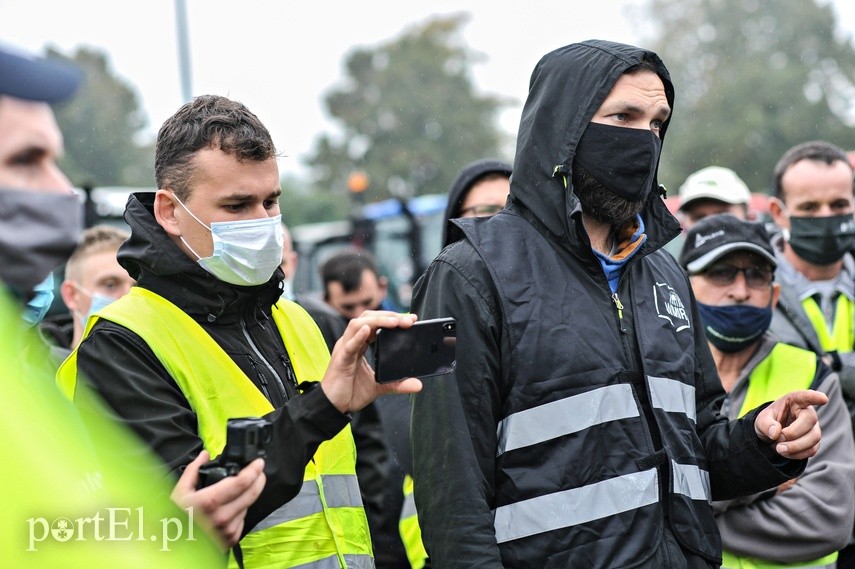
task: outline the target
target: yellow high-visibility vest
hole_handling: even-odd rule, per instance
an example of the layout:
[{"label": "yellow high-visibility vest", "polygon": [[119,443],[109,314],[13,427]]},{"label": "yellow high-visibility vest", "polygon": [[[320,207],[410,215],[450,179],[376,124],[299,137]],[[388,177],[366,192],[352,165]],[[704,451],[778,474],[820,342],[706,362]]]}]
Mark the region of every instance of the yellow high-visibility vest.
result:
[{"label": "yellow high-visibility vest", "polygon": [[[182,510],[170,500],[168,489],[152,484],[152,480],[169,479],[166,469],[135,434],[109,417],[101,400],[84,386],[79,393],[80,405],[72,405],[57,389],[53,379],[55,368],[47,348],[31,329],[24,329],[17,305],[0,289],[0,438],[5,458],[0,471],[3,498],[0,510],[0,549],[3,567],[60,567],[72,569],[95,569],[112,567],[173,569],[224,566],[226,557],[188,511]],[[128,463],[127,456],[134,456],[133,464]]]},{"label": "yellow high-visibility vest", "polygon": [[404,500],[399,521],[399,532],[407,554],[412,569],[421,569],[425,566],[427,555],[422,539],[414,498],[414,485],[413,478],[407,473],[404,480],[403,488]]},{"label": "yellow high-visibility vest", "polygon": [[[809,388],[816,374],[817,356],[813,352],[779,342],[769,354],[751,373],[745,400],[739,412],[739,417],[766,402],[772,401],[789,392]],[[836,565],[838,553],[834,552],[814,561],[791,563],[778,563],[756,558],[738,556],[725,550],[722,555],[723,559],[722,569],[833,569]]]},{"label": "yellow high-visibility vest", "polygon": [[[369,568],[374,566],[369,530],[355,474],[355,445],[348,425],[337,436],[321,444],[305,470],[303,485],[298,495],[257,524],[240,542],[245,566],[254,568],[313,567]],[[217,456],[225,445],[226,425],[229,418],[262,416],[274,410],[271,404],[234,362],[194,320],[166,299],[141,287],[133,287],[130,293],[107,306],[87,322],[87,334],[98,318],[105,318],[127,328],[143,338],[181,389],[197,416],[200,439],[213,458]],[[329,360],[327,347],[315,323],[305,311],[293,302],[280,300],[272,312],[299,382],[321,380]],[[76,383],[76,351],[60,367],[57,378],[66,393],[73,396]]]},{"label": "yellow high-visibility vest", "polygon": [[837,300],[833,328],[829,331],[826,321],[819,306],[813,298],[809,297],[802,301],[803,308],[818,336],[822,349],[826,352],[836,351],[840,353],[852,352],[855,347],[855,305],[847,296],[840,294]]}]

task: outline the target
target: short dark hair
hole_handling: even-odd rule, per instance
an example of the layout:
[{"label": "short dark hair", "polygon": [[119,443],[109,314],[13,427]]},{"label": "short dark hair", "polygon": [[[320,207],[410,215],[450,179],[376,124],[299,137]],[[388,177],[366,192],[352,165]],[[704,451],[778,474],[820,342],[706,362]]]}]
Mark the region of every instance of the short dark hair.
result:
[{"label": "short dark hair", "polygon": [[201,149],[214,148],[236,157],[238,161],[252,161],[263,162],[277,155],[270,133],[260,120],[241,103],[217,95],[204,95],[195,98],[178,109],[161,127],[158,133],[155,154],[155,176],[158,189],[170,188],[182,201],[189,197],[189,180],[193,173],[192,158]]},{"label": "short dark hair", "polygon": [[[797,145],[785,152],[776,165],[773,172],[772,195],[784,202],[784,193],[782,185],[782,179],[787,170],[799,161],[808,160],[820,161],[830,165],[837,161],[843,161],[851,170],[852,166],[845,151],[831,143],[817,140],[805,142]],[[855,191],[855,184],[852,189]]]},{"label": "short dark hair", "polygon": [[358,290],[361,284],[363,272],[368,269],[379,279],[379,274],[374,256],[368,250],[349,248],[331,255],[319,268],[324,287],[324,294],[327,294],[329,282],[339,282],[345,292],[352,292]]}]

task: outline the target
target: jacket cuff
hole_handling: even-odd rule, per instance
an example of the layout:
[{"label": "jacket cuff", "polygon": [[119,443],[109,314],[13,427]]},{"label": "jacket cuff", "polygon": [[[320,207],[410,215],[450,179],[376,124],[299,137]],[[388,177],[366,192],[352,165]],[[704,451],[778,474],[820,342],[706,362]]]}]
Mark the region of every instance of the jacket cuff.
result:
[{"label": "jacket cuff", "polygon": [[309,389],[304,391],[299,397],[301,401],[301,406],[305,411],[307,416],[319,431],[329,438],[335,437],[351,420],[350,414],[340,412],[329,400],[326,396],[323,390],[319,388],[320,383],[314,383]]},{"label": "jacket cuff", "polygon": [[772,402],[767,402],[747,414],[744,418],[747,424],[751,426],[749,435],[752,445],[765,460],[767,464],[775,470],[784,475],[789,479],[794,478],[802,474],[807,464],[807,459],[789,459],[778,454],[775,448],[775,443],[770,443],[766,442],[759,437],[754,429],[754,423],[758,414]]}]

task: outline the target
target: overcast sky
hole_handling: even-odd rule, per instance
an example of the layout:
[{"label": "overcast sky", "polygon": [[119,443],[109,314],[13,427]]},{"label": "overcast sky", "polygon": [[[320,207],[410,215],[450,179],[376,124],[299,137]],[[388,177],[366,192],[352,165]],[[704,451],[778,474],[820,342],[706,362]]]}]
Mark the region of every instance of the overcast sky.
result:
[{"label": "overcast sky", "polygon": [[[531,71],[539,58],[550,50],[576,41],[598,38],[637,44],[640,40],[632,12],[641,2],[624,0],[499,2],[487,0],[364,0],[356,3],[342,0],[187,0],[193,95],[209,93],[225,95],[243,102],[269,127],[277,148],[288,156],[279,162],[282,173],[305,174],[304,160],[320,132],[333,132],[335,127],[323,110],[322,95],[342,80],[344,58],[354,46],[375,46],[393,39],[412,26],[438,14],[467,13],[471,16],[462,33],[466,45],[485,56],[472,70],[479,90],[515,98],[519,103],[503,113],[500,124],[508,131],[515,134]],[[41,53],[51,45],[69,56],[79,44],[97,47],[108,52],[114,71],[136,87],[153,136],[160,124],[182,104],[174,0],[0,0],[0,40]],[[855,31],[855,1],[833,0],[844,28]]]}]

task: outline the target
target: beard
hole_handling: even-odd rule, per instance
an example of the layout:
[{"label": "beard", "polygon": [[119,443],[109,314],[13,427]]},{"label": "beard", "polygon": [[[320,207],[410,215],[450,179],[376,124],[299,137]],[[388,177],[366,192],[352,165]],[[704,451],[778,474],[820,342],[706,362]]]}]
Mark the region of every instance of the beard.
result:
[{"label": "beard", "polygon": [[601,223],[607,224],[613,227],[617,227],[634,218],[642,211],[646,200],[630,201],[610,191],[607,187],[597,180],[578,162],[574,160],[572,175],[573,190],[580,202],[583,213]]}]

